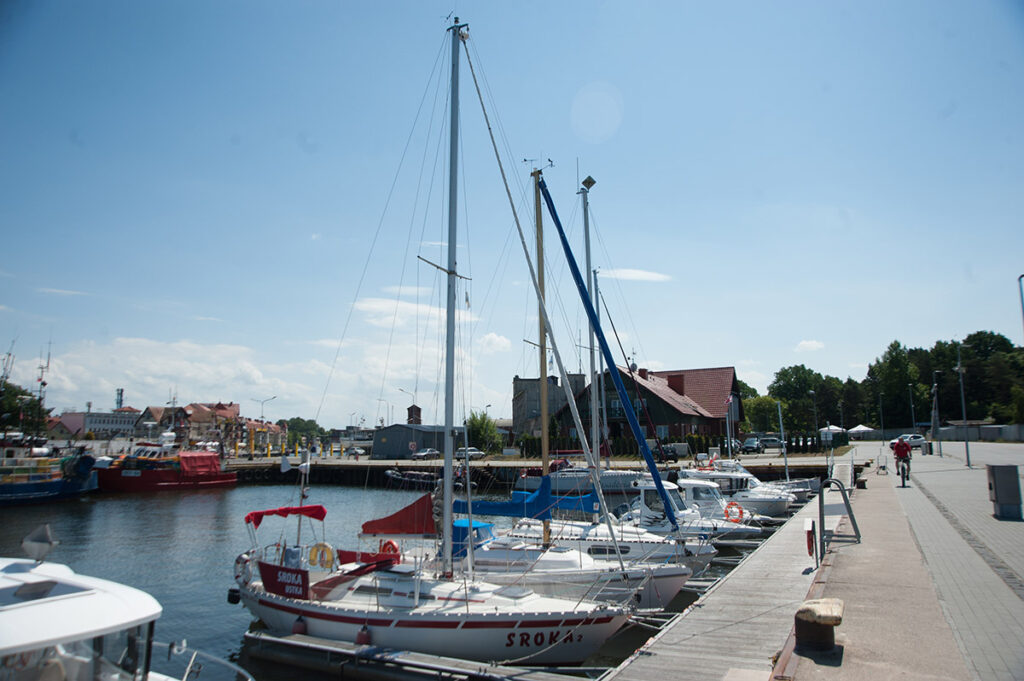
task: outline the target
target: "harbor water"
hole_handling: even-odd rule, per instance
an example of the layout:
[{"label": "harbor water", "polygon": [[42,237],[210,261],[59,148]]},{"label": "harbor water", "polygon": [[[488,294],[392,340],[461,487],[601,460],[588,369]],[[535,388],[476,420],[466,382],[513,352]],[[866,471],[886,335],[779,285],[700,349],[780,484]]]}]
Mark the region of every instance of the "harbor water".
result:
[{"label": "harbor water", "polygon": [[[165,642],[187,640],[190,647],[224,659],[238,660],[244,636],[252,620],[248,610],[226,601],[227,590],[232,586],[234,557],[251,547],[243,519],[248,511],[299,504],[296,485],[252,485],[229,489],[137,494],[93,494],[74,500],[0,509],[0,556],[25,557],[20,541],[36,527],[47,522],[59,543],[46,560],[67,564],[76,572],[117,581],[143,590],[154,596],[164,608],[156,627],[156,639]],[[424,493],[412,491],[325,486],[312,489],[306,503],[322,504],[328,508],[325,526],[327,537],[336,547],[359,548],[358,534],[362,522],[392,513]],[[295,523],[274,518],[260,527],[261,539],[271,544],[281,538],[271,533],[287,524],[288,536],[294,537]],[[260,681],[277,676],[246,660],[242,664]]]}]

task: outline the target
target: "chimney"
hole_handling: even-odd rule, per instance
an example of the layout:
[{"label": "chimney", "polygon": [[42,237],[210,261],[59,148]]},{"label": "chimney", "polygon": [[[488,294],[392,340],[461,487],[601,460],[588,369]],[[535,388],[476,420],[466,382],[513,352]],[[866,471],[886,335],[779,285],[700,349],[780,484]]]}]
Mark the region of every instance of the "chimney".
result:
[{"label": "chimney", "polygon": [[640,368],[638,371],[639,375],[642,379],[647,380],[648,378],[648,370],[645,368]]},{"label": "chimney", "polygon": [[685,395],[685,376],[682,374],[669,374],[667,378],[669,388],[681,395]]},{"label": "chimney", "polygon": [[421,408],[414,404],[407,408],[407,424],[411,424],[418,425],[422,423],[421,416]]}]

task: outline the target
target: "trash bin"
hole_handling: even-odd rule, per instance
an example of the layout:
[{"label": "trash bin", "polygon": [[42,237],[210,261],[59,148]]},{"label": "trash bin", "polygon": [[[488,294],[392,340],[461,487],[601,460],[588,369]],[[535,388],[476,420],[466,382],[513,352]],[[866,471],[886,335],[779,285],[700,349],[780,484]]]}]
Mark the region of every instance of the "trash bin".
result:
[{"label": "trash bin", "polygon": [[932,443],[928,441],[922,442],[922,455],[932,455]]},{"label": "trash bin", "polygon": [[987,465],[989,496],[994,505],[994,515],[998,518],[1022,520],[1021,497],[1017,465]]}]

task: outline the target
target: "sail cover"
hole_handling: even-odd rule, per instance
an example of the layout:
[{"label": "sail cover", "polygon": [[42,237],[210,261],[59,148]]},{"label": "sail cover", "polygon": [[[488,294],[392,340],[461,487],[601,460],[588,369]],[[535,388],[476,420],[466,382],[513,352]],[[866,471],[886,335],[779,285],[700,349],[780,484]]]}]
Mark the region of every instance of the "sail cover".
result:
[{"label": "sail cover", "polygon": [[220,472],[220,462],[218,454],[211,452],[183,452],[179,455],[182,473],[186,476],[198,476],[208,474],[216,474]]},{"label": "sail cover", "polygon": [[[510,500],[501,502],[489,501],[474,501],[472,508],[473,514],[532,518],[543,520],[551,520],[551,481],[549,476],[542,476],[540,485],[537,490],[529,494],[522,492],[514,492]],[[464,514],[469,513],[468,502],[456,499],[453,503],[453,512]]]},{"label": "sail cover", "polygon": [[269,516],[276,516],[287,517],[293,515],[301,515],[322,521],[326,515],[326,508],[321,505],[308,505],[310,506],[287,507],[258,511],[252,511],[245,516],[245,523],[253,525],[254,529],[258,529],[264,517]]},{"label": "sail cover", "polygon": [[424,537],[432,537],[437,535],[434,517],[432,497],[429,493],[424,495],[411,504],[388,516],[363,523],[361,536]]}]

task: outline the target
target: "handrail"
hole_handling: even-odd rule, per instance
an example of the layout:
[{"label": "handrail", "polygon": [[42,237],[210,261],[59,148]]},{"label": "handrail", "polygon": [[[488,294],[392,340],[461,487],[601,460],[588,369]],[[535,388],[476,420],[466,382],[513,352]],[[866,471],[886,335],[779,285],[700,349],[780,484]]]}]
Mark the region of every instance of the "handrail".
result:
[{"label": "handrail", "polygon": [[818,494],[818,507],[819,545],[820,550],[819,555],[824,556],[826,547],[824,528],[824,494],[827,488],[831,486],[836,486],[842,495],[846,509],[855,533],[857,542],[860,543],[861,539],[861,535],[849,498],[847,490],[843,484],[838,480],[829,478],[821,483],[821,487]]}]

